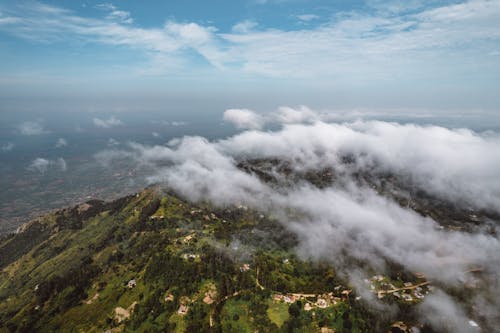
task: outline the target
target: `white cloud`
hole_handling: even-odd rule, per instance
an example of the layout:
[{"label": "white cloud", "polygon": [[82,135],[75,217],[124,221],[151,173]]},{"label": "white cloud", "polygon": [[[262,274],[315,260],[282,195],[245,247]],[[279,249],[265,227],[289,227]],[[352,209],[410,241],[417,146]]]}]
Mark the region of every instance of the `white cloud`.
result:
[{"label": "white cloud", "polygon": [[296,16],[299,20],[307,22],[318,19],[319,17],[318,15],[312,14],[301,14]]},{"label": "white cloud", "polygon": [[0,149],[3,152],[7,152],[12,151],[15,145],[12,143],[10,142],[6,142],[8,143],[3,144]]},{"label": "white cloud", "polygon": [[152,132],[152,136],[156,138],[159,138],[160,136],[161,135],[157,132]]},{"label": "white cloud", "polygon": [[297,109],[289,107],[280,107],[276,113],[272,117],[279,123],[288,124],[309,122],[313,122],[321,119],[323,115],[313,111],[305,106],[301,106]]},{"label": "white cloud", "polygon": [[111,117],[107,119],[93,118],[93,122],[96,127],[105,128],[109,128],[123,125],[123,122],[114,116],[111,116]]},{"label": "white cloud", "polygon": [[[70,11],[38,3],[21,9],[10,9],[9,24],[0,24],[1,29],[31,40],[49,42],[63,39],[88,41],[114,45],[121,45],[145,52],[152,59],[167,59],[176,66],[164,66],[164,70],[175,70],[191,68],[193,64],[186,60],[188,54],[194,51],[200,55],[215,68],[271,76],[306,78],[322,77],[351,82],[381,81],[404,77],[406,80],[433,77],[439,74],[444,76],[474,74],[499,68],[496,57],[489,55],[497,51],[500,38],[500,1],[477,0],[432,7],[409,5],[400,6],[392,2],[392,9],[369,12],[340,12],[328,22],[310,29],[282,30],[274,28],[255,30],[255,21],[244,21],[236,24],[231,33],[220,32],[214,26],[205,26],[194,22],[182,23],[168,20],[162,28],[142,28],[134,26],[126,12],[117,12],[112,20],[79,17]],[[104,7],[112,13],[118,11],[114,5],[105,3]],[[315,19],[313,14],[298,15],[303,19]]]},{"label": "white cloud", "polygon": [[35,172],[38,172],[42,174],[46,173],[49,169],[53,167],[60,170],[61,171],[65,171],[67,170],[67,166],[66,162],[63,158],[59,158],[54,160],[51,160],[39,157],[32,161],[32,163],[28,166],[28,170]]},{"label": "white cloud", "polygon": [[114,5],[110,3],[105,3],[97,5],[97,9],[98,8],[109,11],[109,14],[107,15],[107,19],[115,21],[122,22],[120,23],[132,24],[134,21],[129,12],[120,10]]},{"label": "white cloud", "polygon": [[437,291],[437,292],[427,297],[423,303],[419,305],[419,309],[425,320],[435,328],[442,332],[453,332],[462,333],[479,332],[479,330],[471,329],[471,325],[467,322],[469,321],[464,311],[452,298],[441,291]]},{"label": "white cloud", "polygon": [[55,146],[57,148],[61,148],[67,146],[68,144],[67,140],[63,138],[59,138],[56,143]]},{"label": "white cloud", "polygon": [[264,118],[256,113],[250,110],[246,109],[229,109],[224,112],[223,119],[234,124],[237,128],[244,129],[260,129],[264,124]]},{"label": "white cloud", "polygon": [[49,133],[40,122],[36,121],[28,121],[19,125],[19,129],[20,133],[27,136],[31,136],[45,134]]},{"label": "white cloud", "polygon": [[107,144],[110,147],[114,147],[120,145],[120,142],[116,140],[113,138],[109,138]]},{"label": "white cloud", "polygon": [[232,31],[236,33],[247,33],[251,31],[256,27],[257,27],[258,23],[252,20],[246,20],[236,24],[232,27]]}]

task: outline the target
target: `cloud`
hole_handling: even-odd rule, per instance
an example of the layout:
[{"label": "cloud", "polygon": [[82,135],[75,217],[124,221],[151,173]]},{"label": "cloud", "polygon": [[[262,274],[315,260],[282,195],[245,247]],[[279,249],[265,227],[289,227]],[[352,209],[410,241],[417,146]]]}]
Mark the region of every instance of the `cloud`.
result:
[{"label": "cloud", "polygon": [[[371,7],[377,10],[340,12],[322,24],[311,28],[289,29],[270,28],[255,30],[255,21],[238,22],[230,31],[222,31],[211,25],[204,25],[194,22],[182,23],[170,20],[161,27],[145,28],[134,26],[128,12],[120,11],[112,4],[104,4],[99,7],[111,12],[106,19],[81,17],[69,10],[38,3],[28,6],[8,7],[8,19],[3,24],[0,17],[0,29],[20,37],[38,42],[75,41],[94,42],[109,45],[127,46],[148,56],[154,67],[164,63],[175,63],[174,67],[165,65],[159,70],[179,70],[193,68],[192,53],[198,54],[213,68],[276,77],[301,78],[332,78],[337,81],[357,83],[370,81],[378,83],[403,78],[407,80],[433,77],[437,75],[460,78],[464,75],[498,71],[498,62],[495,56],[500,38],[500,3],[496,1],[478,0],[447,4],[438,2],[423,6],[415,2],[403,5],[392,2],[390,10],[382,10],[381,2],[372,1]],[[297,15],[301,20],[314,20],[314,14]]]},{"label": "cloud", "polygon": [[[127,150],[104,152],[98,155],[108,161],[122,158],[132,160],[152,171],[149,182],[159,183],[194,201],[209,201],[222,206],[243,204],[270,213],[298,238],[297,252],[305,257],[330,261],[339,273],[352,278],[375,271],[385,272],[388,262],[400,265],[410,272],[422,272],[434,283],[444,288],[460,286],[464,272],[473,267],[482,267],[493,275],[500,273],[498,257],[500,242],[494,232],[487,232],[486,224],[469,232],[457,231],[440,227],[438,222],[413,210],[411,193],[425,193],[438,202],[447,202],[473,214],[482,208],[499,214],[500,187],[497,181],[500,177],[500,135],[491,133],[484,136],[469,130],[374,121],[357,121],[345,123],[326,122],[326,116],[304,107],[300,111],[282,107],[270,118],[282,120],[282,127],[273,131],[263,131],[253,124],[256,113],[246,110],[226,111],[223,118],[255,128],[221,140],[209,141],[201,137],[187,137],[172,140],[165,146],[148,146],[132,143]],[[286,164],[286,174],[299,175],[311,170],[328,170],[336,181],[321,188],[299,180],[291,181],[272,163],[269,172],[277,181],[272,184],[262,182],[256,174],[246,172],[238,166],[238,161],[253,160],[279,160]],[[444,291],[422,304],[422,316],[436,328],[442,327],[443,317],[457,325],[463,322],[463,311],[455,298],[445,296]],[[482,314],[487,306],[494,309],[491,313],[500,311],[498,302],[485,301],[485,295],[498,295],[495,285],[485,282],[484,288],[474,291],[474,298]],[[393,179],[388,192],[379,192],[383,179]],[[397,193],[400,199],[396,200],[391,193]],[[302,114],[310,114],[310,121]]]},{"label": "cloud", "polygon": [[46,134],[49,133],[40,122],[36,121],[28,121],[19,125],[19,130],[22,135],[30,136]]},{"label": "cloud", "polygon": [[160,137],[160,134],[157,132],[153,132],[151,133],[153,137],[158,138]]},{"label": "cloud", "polygon": [[419,307],[420,312],[429,324],[431,324],[433,328],[443,332],[455,332],[459,333],[480,332],[480,330],[471,325],[463,309],[449,296],[441,291],[437,291],[436,293],[429,296],[425,300]]},{"label": "cloud", "polygon": [[271,116],[272,120],[273,120],[279,123],[286,124],[300,123],[311,122],[317,121],[321,119],[327,119],[332,115],[326,114],[321,114],[313,111],[305,106],[301,106],[297,109],[289,107],[280,107],[276,113]]},{"label": "cloud", "polygon": [[250,110],[246,109],[229,109],[224,112],[223,119],[234,124],[237,128],[244,129],[260,129],[264,124],[264,118],[256,113]]},{"label": "cloud", "polygon": [[107,16],[107,19],[114,21],[116,21],[127,24],[132,24],[134,21],[129,12],[120,10],[114,5],[110,3],[105,3],[97,5],[97,8],[99,8],[110,12]]},{"label": "cloud", "polygon": [[300,15],[296,15],[296,16],[299,20],[307,22],[318,19],[319,17],[318,15],[312,14],[302,14]]},{"label": "cloud", "polygon": [[120,142],[112,138],[109,138],[107,144],[110,147],[114,147],[120,145]]},{"label": "cloud", "polygon": [[[238,129],[260,129],[266,125],[279,124],[289,124],[312,123],[319,121],[343,121],[359,119],[370,116],[383,115],[387,115],[387,112],[375,111],[363,111],[329,112],[320,112],[311,110],[308,106],[301,105],[297,107],[291,107],[285,106],[279,107],[276,111],[260,114],[254,111],[247,109],[229,109],[224,112],[223,120],[233,123]],[[419,112],[420,116],[424,113]],[[404,115],[408,115],[407,111]]]},{"label": "cloud", "polygon": [[182,126],[188,125],[187,124],[187,122],[183,121],[172,121],[170,124],[175,127]]},{"label": "cloud", "polygon": [[49,169],[50,168],[55,168],[60,170],[61,171],[65,171],[67,170],[67,166],[66,162],[63,158],[59,158],[54,160],[51,160],[39,157],[32,161],[32,163],[28,166],[28,170],[35,172],[38,172],[42,174],[46,173]]},{"label": "cloud", "polygon": [[96,127],[105,128],[109,128],[123,125],[123,122],[117,118],[113,116],[111,116],[111,117],[107,119],[93,118],[93,122]]},{"label": "cloud", "polygon": [[242,21],[236,24],[232,27],[232,31],[236,33],[247,33],[251,31],[256,27],[257,27],[258,23],[252,20],[244,20],[246,21]]},{"label": "cloud", "polygon": [[8,142],[4,144],[0,147],[0,150],[3,152],[8,152],[12,151],[15,145],[13,143],[9,142]]},{"label": "cloud", "polygon": [[68,144],[67,140],[63,138],[59,138],[56,143],[55,146],[57,148],[61,148],[67,146]]}]

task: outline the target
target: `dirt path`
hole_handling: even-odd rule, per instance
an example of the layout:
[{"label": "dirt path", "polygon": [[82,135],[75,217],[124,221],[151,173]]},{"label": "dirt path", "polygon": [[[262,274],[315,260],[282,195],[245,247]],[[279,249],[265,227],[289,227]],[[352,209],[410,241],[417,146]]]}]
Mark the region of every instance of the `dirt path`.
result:
[{"label": "dirt path", "polygon": [[266,289],[262,286],[258,280],[259,273],[259,269],[257,266],[256,273],[256,285],[262,290]]},{"label": "dirt path", "polygon": [[419,287],[430,284],[430,281],[428,281],[415,285],[411,285],[413,286],[399,288],[388,290],[381,290],[377,293],[382,294],[387,294],[392,293],[403,290],[410,290],[415,289],[418,287]]}]

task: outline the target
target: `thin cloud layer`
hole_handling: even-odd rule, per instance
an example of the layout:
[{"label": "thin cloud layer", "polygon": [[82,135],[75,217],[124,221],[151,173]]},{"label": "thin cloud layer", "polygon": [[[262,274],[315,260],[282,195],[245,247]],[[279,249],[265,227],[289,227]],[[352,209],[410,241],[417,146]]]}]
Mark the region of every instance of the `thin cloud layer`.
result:
[{"label": "thin cloud layer", "polygon": [[[500,150],[500,139],[498,135],[483,136],[466,129],[450,129],[434,126],[405,125],[376,121],[359,121],[348,123],[331,123],[320,120],[322,116],[307,108],[296,109],[282,108],[270,118],[282,120],[282,128],[276,131],[249,130],[226,139],[212,142],[200,137],[187,137],[173,140],[166,146],[147,146],[130,143],[129,150],[104,152],[97,157],[108,162],[118,158],[131,159],[152,169],[151,182],[164,184],[192,200],[208,200],[217,205],[244,204],[273,214],[290,230],[296,234],[299,240],[298,252],[307,257],[330,260],[339,271],[354,279],[353,271],[360,269],[352,265],[353,260],[364,262],[371,270],[384,271],[388,260],[414,272],[422,272],[434,282],[452,286],[458,285],[465,271],[473,267],[484,267],[496,274],[500,273],[498,258],[500,243],[496,236],[480,231],[472,233],[441,229],[435,221],[419,214],[371,188],[356,181],[356,174],[366,173],[377,179],[378,175],[389,174],[442,200],[474,209],[486,209],[499,213],[500,191]],[[298,172],[328,168],[341,179],[339,183],[321,189],[300,181],[280,188],[263,182],[256,175],[245,172],[237,166],[237,162],[245,159],[279,159],[287,162],[292,170]],[[434,299],[422,304],[422,313],[432,312],[436,305],[449,299],[454,307],[428,319],[432,325],[438,328],[446,324],[450,316],[462,316],[465,310],[449,296],[437,294]],[[225,119],[256,127],[248,110],[225,112]],[[500,310],[500,304],[487,302],[481,294],[476,296],[477,303]],[[498,289],[486,287],[488,294],[497,295]]]},{"label": "thin cloud layer", "polygon": [[[234,70],[268,76],[289,77],[305,77],[328,76],[345,81],[349,78],[380,81],[390,79],[401,74],[418,79],[437,72],[464,74],[456,69],[456,64],[467,65],[467,71],[479,69],[468,65],[471,59],[482,59],[480,68],[497,68],[498,42],[500,38],[500,1],[475,0],[436,6],[395,5],[382,6],[375,1],[371,2],[375,11],[356,11],[340,12],[320,24],[293,29],[261,28],[252,19],[235,23],[231,31],[221,31],[215,26],[189,22],[166,21],[162,27],[144,28],[135,25],[130,13],[121,10],[109,3],[98,6],[109,13],[103,19],[80,16],[69,10],[36,2],[26,6],[4,6],[0,20],[0,29],[25,39],[47,42],[68,41],[80,41],[123,46],[145,53],[158,70],[172,68],[159,65],[166,60],[180,65],[182,69],[193,68],[192,53],[196,53],[215,69]],[[303,22],[312,23],[318,17],[314,14],[298,14],[297,18]],[[467,52],[454,52],[465,48]]]}]

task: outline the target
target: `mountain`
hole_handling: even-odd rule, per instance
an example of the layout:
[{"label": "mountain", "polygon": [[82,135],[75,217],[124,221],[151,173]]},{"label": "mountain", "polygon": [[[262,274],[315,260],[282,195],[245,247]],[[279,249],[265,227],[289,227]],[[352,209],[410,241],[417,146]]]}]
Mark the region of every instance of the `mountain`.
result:
[{"label": "mountain", "polygon": [[[215,206],[208,202],[194,203],[172,192],[156,187],[150,187],[139,193],[110,202],[92,200],[74,207],[59,210],[33,220],[0,241],[0,332],[385,332],[434,332],[418,313],[418,306],[436,287],[421,273],[407,271],[399,265],[393,263],[383,275],[375,271],[363,282],[370,295],[365,294],[327,260],[315,259],[300,256],[296,250],[298,243],[297,235],[286,228],[277,216],[241,205]],[[410,206],[417,212],[434,218],[447,228],[457,228],[458,220],[462,229],[474,228],[478,219],[484,219],[488,212],[472,212],[434,199],[426,194],[403,191],[404,183],[388,175],[375,178],[359,173],[356,180],[371,186],[384,195],[391,196],[402,205]],[[288,169],[286,164],[276,160],[241,161],[238,167],[278,186],[305,181],[319,188],[338,182],[339,177],[328,169],[297,174]],[[388,306],[391,311],[377,309],[364,300],[376,298]],[[479,268],[468,273],[478,280],[482,272]],[[466,298],[468,290],[454,292]]]}]

